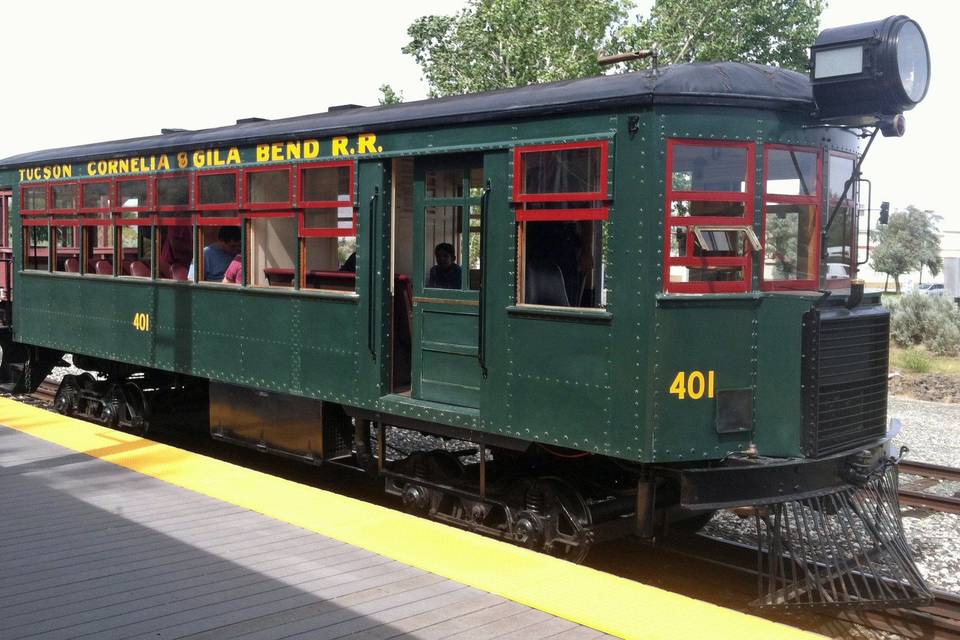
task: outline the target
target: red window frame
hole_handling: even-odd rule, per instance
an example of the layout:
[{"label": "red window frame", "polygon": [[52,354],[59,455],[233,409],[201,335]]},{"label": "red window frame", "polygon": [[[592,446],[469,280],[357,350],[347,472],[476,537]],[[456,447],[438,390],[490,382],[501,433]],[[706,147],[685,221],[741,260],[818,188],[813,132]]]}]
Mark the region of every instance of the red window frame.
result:
[{"label": "red window frame", "polygon": [[[761,234],[763,249],[761,259],[765,264],[766,256],[766,224],[768,204],[785,204],[812,205],[815,219],[814,228],[814,254],[816,258],[814,265],[814,275],[813,279],[797,280],[761,280],[761,289],[769,291],[784,290],[814,290],[819,288],[822,211],[821,207],[823,183],[823,157],[819,148],[771,143],[764,145],[763,186],[762,223]],[[805,196],[769,193],[767,189],[770,150],[795,151],[815,154],[817,162],[816,175],[816,184],[813,196]]]},{"label": "red window frame", "polygon": [[[33,184],[20,186],[20,211],[21,215],[43,215],[47,214],[50,196],[48,184]],[[39,209],[26,209],[26,196],[27,190],[42,189],[44,194],[44,207]]]},{"label": "red window frame", "polygon": [[[68,215],[75,215],[78,211],[80,203],[80,189],[78,181],[75,180],[71,181],[48,183],[47,201],[49,213],[53,214]],[[54,208],[55,202],[55,198],[53,194],[53,188],[63,186],[71,186],[75,186],[74,201],[74,206],[60,209]]]},{"label": "red window frame", "polygon": [[[79,194],[79,213],[98,213],[109,212],[113,210],[117,194],[117,190],[115,184],[115,180],[111,179],[105,180],[98,180],[80,181]],[[111,199],[111,207],[84,207],[84,193],[87,187],[92,184],[107,184],[109,187],[109,191]]]},{"label": "red window frame", "polygon": [[[241,196],[242,208],[246,210],[270,210],[275,211],[293,208],[295,188],[294,181],[294,173],[293,166],[289,164],[281,165],[268,166],[248,168],[243,170],[241,184]],[[248,200],[248,178],[251,174],[284,171],[288,172],[288,196],[286,201],[268,202],[252,202]],[[352,195],[352,183],[351,181],[351,197]]]},{"label": "red window frame", "polygon": [[[744,256],[692,256],[695,243],[693,227],[728,226],[740,226],[752,228],[754,220],[755,172],[755,158],[756,144],[750,141],[712,140],[673,138],[667,140],[666,181],[663,288],[666,293],[740,293],[752,290],[752,273],[753,251],[750,242],[745,242]],[[742,148],[746,150],[745,191],[703,191],[673,190],[673,173],[674,151],[677,146],[692,146]],[[743,279],[735,281],[712,281],[670,282],[670,270],[672,266],[700,268],[717,267],[742,267]],[[671,215],[673,201],[742,203],[744,208],[743,216],[698,216],[684,217]],[[671,243],[675,227],[687,227],[687,232],[684,256],[670,257]]]},{"label": "red window frame", "polygon": [[[194,181],[190,173],[186,172],[175,172],[177,173],[164,174],[155,176],[152,187],[152,202],[154,206],[153,210],[160,212],[183,211],[187,211],[191,210],[194,200]],[[163,179],[186,178],[188,191],[188,203],[185,205],[161,205],[159,202],[159,184]]]},{"label": "red window frame", "polygon": [[[120,212],[116,212],[113,217],[113,224],[120,226],[145,226],[157,224],[158,220],[157,216],[151,213],[143,217],[133,218],[122,218]],[[144,210],[136,210],[141,212]]]},{"label": "red window frame", "polygon": [[[300,164],[297,168],[297,193],[296,205],[300,208],[338,208],[347,205],[356,207],[356,161],[328,161],[322,162]],[[304,199],[303,191],[305,182],[303,176],[305,170],[321,168],[336,168],[339,167],[349,167],[348,183],[349,201],[334,200],[330,201],[309,201]]]},{"label": "red window frame", "polygon": [[196,215],[196,223],[198,227],[213,226],[240,226],[242,223],[242,218],[239,212],[233,216],[212,216],[206,217],[199,214]]},{"label": "red window frame", "polygon": [[[111,209],[119,212],[152,210],[153,180],[153,176],[132,176],[132,177],[115,178],[114,206]],[[120,188],[122,183],[133,182],[137,181],[146,181],[146,188],[147,204],[140,203],[136,206],[124,207],[120,198]]]},{"label": "red window frame", "polygon": [[[241,189],[240,170],[234,169],[219,170],[214,170],[198,171],[193,174],[193,193],[194,209],[198,211],[225,211],[234,210],[238,211],[240,207]],[[235,182],[235,197],[233,202],[226,203],[204,204],[200,202],[201,191],[200,188],[200,181],[201,177],[210,176],[215,175],[233,175]]]},{"label": "red window frame", "polygon": [[[303,238],[312,237],[349,237],[357,235],[358,219],[358,215],[356,207],[352,207],[352,203],[342,202],[340,208],[344,208],[343,205],[349,205],[353,211],[351,227],[347,228],[331,227],[333,228],[324,228],[306,227],[304,219],[306,212],[302,210],[298,212],[298,235]],[[310,207],[311,209],[318,208],[325,208],[329,209],[334,207]]]},{"label": "red window frame", "polygon": [[[579,142],[518,146],[514,150],[513,200],[520,205],[515,212],[517,222],[530,221],[556,221],[605,220],[609,219],[609,205],[579,209],[527,209],[526,205],[532,203],[593,202],[601,201],[605,202],[609,200],[609,141],[605,139]],[[552,151],[558,151],[596,148],[600,150],[599,191],[593,192],[555,193],[531,194],[523,193],[523,160],[524,154]]]}]

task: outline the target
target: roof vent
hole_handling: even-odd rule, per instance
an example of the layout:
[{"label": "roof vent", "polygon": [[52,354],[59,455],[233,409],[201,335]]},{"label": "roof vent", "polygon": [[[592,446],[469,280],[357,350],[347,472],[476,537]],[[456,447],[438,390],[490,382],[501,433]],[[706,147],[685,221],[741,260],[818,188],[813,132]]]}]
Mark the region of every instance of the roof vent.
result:
[{"label": "roof vent", "polygon": [[187,132],[189,130],[182,128],[161,128],[161,134],[164,135]]},{"label": "roof vent", "polygon": [[266,118],[254,117],[247,118],[236,119],[236,124],[239,125],[251,123],[262,122],[267,120]]},{"label": "roof vent", "polygon": [[328,107],[327,113],[356,109],[361,108],[365,106],[356,104],[348,103],[349,104],[336,105]]}]

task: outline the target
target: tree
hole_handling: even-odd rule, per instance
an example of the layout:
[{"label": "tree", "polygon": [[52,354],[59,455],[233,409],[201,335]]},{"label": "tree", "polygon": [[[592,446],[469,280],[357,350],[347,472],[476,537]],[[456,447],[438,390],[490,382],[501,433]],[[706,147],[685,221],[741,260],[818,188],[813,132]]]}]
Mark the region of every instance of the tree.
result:
[{"label": "tree", "polygon": [[878,244],[871,257],[871,264],[875,271],[886,273],[894,278],[896,291],[900,292],[899,275],[928,268],[934,276],[942,267],[942,259],[940,255],[940,241],[937,231],[937,221],[941,218],[931,211],[919,209],[910,204],[905,210],[897,211],[890,215],[888,224],[878,228]]},{"label": "tree", "polygon": [[671,64],[700,61],[729,60],[779,66],[805,73],[808,60],[807,49],[814,41],[818,32],[819,18],[825,6],[824,0],[700,0],[694,3],[687,0],[656,0],[649,17],[624,29],[623,38],[632,49],[647,49],[655,46],[662,54],[662,63]]},{"label": "tree", "polygon": [[385,105],[398,104],[403,102],[403,92],[398,92],[394,90],[390,84],[387,83],[380,85],[379,90],[382,96],[377,100],[381,106]]},{"label": "tree", "polygon": [[[408,27],[409,42],[401,51],[413,56],[422,69],[432,97],[497,89],[601,74],[603,70],[596,55],[655,47],[663,52],[666,64],[711,60],[739,60],[803,70],[807,62],[806,48],[814,41],[825,0],[656,0],[649,17],[630,20],[631,0],[469,0],[465,8],[453,16],[425,15]],[[627,65],[635,69],[649,63],[637,62]]]},{"label": "tree", "polygon": [[467,6],[454,16],[422,16],[407,29],[411,40],[401,51],[412,56],[422,68],[432,97],[483,91],[599,74],[603,71],[597,61],[598,52],[619,47],[618,34],[626,23],[629,0],[469,0]]}]

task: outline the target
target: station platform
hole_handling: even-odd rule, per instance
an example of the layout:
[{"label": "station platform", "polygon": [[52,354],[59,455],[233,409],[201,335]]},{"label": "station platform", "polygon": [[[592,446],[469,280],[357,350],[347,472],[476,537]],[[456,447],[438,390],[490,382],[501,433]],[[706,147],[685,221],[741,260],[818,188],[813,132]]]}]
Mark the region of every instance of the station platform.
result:
[{"label": "station platform", "polygon": [[339,638],[538,638],[751,639],[820,637],[803,631],[678,595],[409,515],[7,400],[0,401],[0,638],[220,639]]}]

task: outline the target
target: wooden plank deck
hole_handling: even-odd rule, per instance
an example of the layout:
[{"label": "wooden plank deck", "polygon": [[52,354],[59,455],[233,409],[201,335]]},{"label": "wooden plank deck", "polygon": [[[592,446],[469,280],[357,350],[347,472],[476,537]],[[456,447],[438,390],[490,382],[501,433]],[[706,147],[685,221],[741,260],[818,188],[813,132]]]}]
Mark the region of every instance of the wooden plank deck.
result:
[{"label": "wooden plank deck", "polygon": [[0,426],[0,639],[190,639],[371,638],[584,638],[613,637],[491,594],[268,517]]}]

